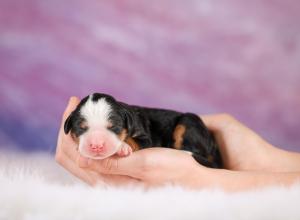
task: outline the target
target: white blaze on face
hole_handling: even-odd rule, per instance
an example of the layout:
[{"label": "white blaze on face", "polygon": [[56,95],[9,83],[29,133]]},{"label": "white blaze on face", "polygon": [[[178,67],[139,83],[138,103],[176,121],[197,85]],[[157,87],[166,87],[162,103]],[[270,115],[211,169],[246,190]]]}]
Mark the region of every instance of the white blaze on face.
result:
[{"label": "white blaze on face", "polygon": [[104,99],[106,98],[102,98],[97,101],[96,102],[92,101],[92,95],[90,95],[88,100],[87,101],[82,107],[80,111],[81,115],[86,119],[88,124],[90,128],[100,128],[100,127],[105,128],[108,126],[109,120],[108,122],[109,116],[112,110],[110,104]]},{"label": "white blaze on face", "polygon": [[[80,108],[80,113],[87,122],[88,130],[83,134],[79,138],[79,151],[83,156],[88,157],[95,159],[102,159],[108,157],[112,155],[118,151],[122,144],[117,135],[109,130],[107,128],[109,124],[109,117],[112,110],[111,105],[103,97],[97,101],[92,101],[92,95],[90,95],[88,101]],[[92,152],[90,149],[90,144],[97,145],[105,144],[105,149],[101,152]]]}]

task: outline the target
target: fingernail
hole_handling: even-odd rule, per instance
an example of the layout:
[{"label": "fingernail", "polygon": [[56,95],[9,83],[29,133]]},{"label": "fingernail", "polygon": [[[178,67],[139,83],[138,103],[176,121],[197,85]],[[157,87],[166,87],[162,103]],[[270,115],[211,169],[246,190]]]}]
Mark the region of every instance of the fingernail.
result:
[{"label": "fingernail", "polygon": [[87,158],[80,156],[79,159],[79,166],[83,168],[86,167],[88,167],[89,166],[91,161],[89,160],[91,159]]}]

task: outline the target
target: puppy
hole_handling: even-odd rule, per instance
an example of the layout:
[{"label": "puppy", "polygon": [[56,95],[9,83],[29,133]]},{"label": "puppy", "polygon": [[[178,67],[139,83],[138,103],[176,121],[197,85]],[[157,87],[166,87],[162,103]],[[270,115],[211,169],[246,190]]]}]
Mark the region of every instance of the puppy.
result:
[{"label": "puppy", "polygon": [[205,166],[209,167],[218,168],[222,167],[222,163],[219,150],[213,136],[207,129],[202,121],[197,115],[190,113],[182,113],[170,110],[142,107],[130,105],[117,101],[110,95],[98,93],[94,93],[82,99],[75,110],[69,116],[66,120],[64,126],[64,130],[67,135],[70,131],[72,138],[79,144],[79,151],[83,156],[95,159],[102,159],[110,156],[114,154],[121,156],[126,156],[130,155],[132,151],[152,147],[162,147],[173,148],[190,152],[196,161]]}]

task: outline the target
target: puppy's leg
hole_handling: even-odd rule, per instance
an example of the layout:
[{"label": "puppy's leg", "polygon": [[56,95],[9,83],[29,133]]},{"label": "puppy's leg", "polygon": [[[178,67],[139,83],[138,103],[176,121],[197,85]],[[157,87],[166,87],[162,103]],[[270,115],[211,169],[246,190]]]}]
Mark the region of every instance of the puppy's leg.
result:
[{"label": "puppy's leg", "polygon": [[173,145],[176,149],[188,151],[192,152],[192,155],[196,161],[205,166],[210,167],[218,168],[222,167],[222,163],[220,153],[217,145],[212,134],[208,130],[202,121],[197,115],[190,113],[186,113],[181,116],[178,121],[173,132]]},{"label": "puppy's leg", "polygon": [[131,155],[132,151],[132,148],[128,145],[125,143],[123,143],[123,144],[119,150],[117,151],[117,155],[120,156],[124,157],[127,156]]}]

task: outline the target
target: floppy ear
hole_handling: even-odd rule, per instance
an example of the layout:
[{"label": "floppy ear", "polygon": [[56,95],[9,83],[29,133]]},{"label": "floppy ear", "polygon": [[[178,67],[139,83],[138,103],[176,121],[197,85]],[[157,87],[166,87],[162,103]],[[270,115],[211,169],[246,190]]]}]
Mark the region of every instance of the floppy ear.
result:
[{"label": "floppy ear", "polygon": [[124,115],[125,127],[127,128],[127,132],[130,137],[132,137],[132,136],[134,132],[134,120],[132,112],[131,112],[127,109],[125,107],[124,111]]},{"label": "floppy ear", "polygon": [[147,119],[143,117],[138,113],[136,113],[136,114],[131,111],[126,111],[126,125],[128,132],[129,136],[140,139],[146,139],[150,138],[149,133],[149,123]]},{"label": "floppy ear", "polygon": [[125,124],[129,136],[135,138],[142,139],[146,139],[150,138],[149,135],[149,128],[148,121],[146,118],[142,117],[142,115],[137,112],[132,111],[126,104],[122,103],[121,105],[122,107],[124,116]]},{"label": "floppy ear", "polygon": [[65,134],[68,134],[73,126],[73,118],[74,112],[72,112],[65,121],[64,126],[64,130]]}]

